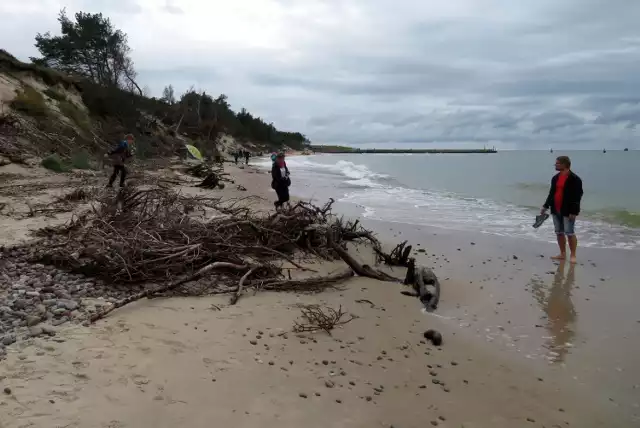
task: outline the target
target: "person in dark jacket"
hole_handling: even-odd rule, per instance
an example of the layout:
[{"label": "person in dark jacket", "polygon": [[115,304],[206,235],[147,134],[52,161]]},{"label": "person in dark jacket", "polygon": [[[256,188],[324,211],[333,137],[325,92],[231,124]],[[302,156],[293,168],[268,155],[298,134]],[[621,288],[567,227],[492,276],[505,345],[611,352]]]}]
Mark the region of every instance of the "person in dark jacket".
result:
[{"label": "person in dark jacket", "polygon": [[555,168],[558,173],[552,179],[549,194],[541,210],[541,214],[545,214],[550,207],[560,252],[561,253],[551,258],[555,260],[566,260],[566,242],[568,241],[571,254],[570,259],[571,263],[576,263],[577,238],[575,234],[575,221],[580,212],[580,205],[583,194],[582,181],[576,174],[571,171],[571,162],[568,156],[561,156],[556,159]]},{"label": "person in dark jacket", "polygon": [[244,152],[245,162],[246,165],[250,164],[249,163],[249,159],[251,155],[249,151],[248,150]]},{"label": "person in dark jacket", "polygon": [[289,171],[285,161],[285,157],[283,153],[276,155],[276,159],[272,166],[272,187],[276,192],[278,199],[274,203],[276,211],[289,201],[289,187],[291,183]]},{"label": "person in dark jacket", "polygon": [[126,160],[132,156],[131,151],[134,141],[133,135],[127,134],[114,150],[113,150],[107,154],[111,158],[114,169],[108,183],[107,187],[112,187],[119,173],[120,175],[120,188],[124,187],[127,170],[125,166]]},{"label": "person in dark jacket", "polygon": [[238,160],[240,156],[240,150],[236,150],[233,155],[234,155],[234,160],[236,165],[238,164]]}]

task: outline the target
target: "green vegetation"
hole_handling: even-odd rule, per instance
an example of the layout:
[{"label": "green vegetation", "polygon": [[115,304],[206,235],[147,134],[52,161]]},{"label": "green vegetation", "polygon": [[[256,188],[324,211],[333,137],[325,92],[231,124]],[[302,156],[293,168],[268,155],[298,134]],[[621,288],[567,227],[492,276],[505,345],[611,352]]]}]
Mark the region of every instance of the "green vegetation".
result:
[{"label": "green vegetation", "polygon": [[65,95],[56,90],[52,88],[48,88],[42,92],[50,98],[59,101],[66,101],[67,99]]},{"label": "green vegetation", "polygon": [[79,12],[74,15],[75,21],[70,20],[64,9],[59,14],[58,18],[61,28],[61,35],[55,37],[49,33],[37,34],[35,44],[42,57],[38,58],[31,58],[34,64],[55,69],[70,74],[84,77],[96,83],[107,86],[113,86],[124,89],[133,89],[138,87],[134,80],[135,76],[126,34],[119,30],[114,29],[109,19],[104,17],[101,13],[95,14]]},{"label": "green vegetation", "polygon": [[78,79],[60,72],[53,69],[32,63],[24,63],[13,56],[3,49],[0,49],[0,71],[9,73],[10,74],[15,74],[16,72],[29,73],[43,80],[48,85],[53,86],[60,84],[68,88],[77,86]]},{"label": "green vegetation", "polygon": [[43,159],[41,163],[44,168],[60,173],[67,172],[71,169],[57,154],[52,154]]},{"label": "green vegetation", "polygon": [[71,167],[75,169],[80,169],[85,170],[92,169],[91,161],[91,157],[89,153],[85,150],[81,150],[74,154],[71,159]]},{"label": "green vegetation", "polygon": [[83,130],[89,130],[91,125],[88,117],[86,113],[69,100],[65,99],[58,102],[58,106],[62,114],[70,119]]},{"label": "green vegetation", "polygon": [[37,90],[30,86],[24,85],[17,95],[10,103],[10,105],[14,110],[22,112],[33,117],[41,118],[47,116],[49,111],[43,96]]}]

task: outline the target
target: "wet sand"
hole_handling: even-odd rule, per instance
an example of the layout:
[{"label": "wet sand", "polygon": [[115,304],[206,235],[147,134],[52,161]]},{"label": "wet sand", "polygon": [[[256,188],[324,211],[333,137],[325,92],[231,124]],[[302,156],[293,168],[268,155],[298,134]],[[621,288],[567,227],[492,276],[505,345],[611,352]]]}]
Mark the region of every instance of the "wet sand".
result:
[{"label": "wet sand", "polygon": [[[562,376],[596,400],[609,403],[631,422],[640,424],[640,369],[637,364],[640,353],[640,315],[636,306],[640,299],[638,252],[630,250],[579,248],[578,264],[554,262],[549,258],[559,252],[556,244],[496,236],[368,220],[364,219],[364,225],[378,232],[380,239],[390,243],[406,240],[414,244],[414,256],[422,263],[434,269],[443,281],[443,295],[438,314],[476,341],[491,344],[491,348],[519,361],[526,360],[529,365]],[[337,204],[337,210],[354,216],[354,207]]]},{"label": "wet sand", "polygon": [[[141,301],[116,311],[90,328],[71,325],[61,326],[56,336],[32,338],[8,347],[8,358],[0,364],[0,420],[2,427],[105,427],[174,426],[303,427],[485,427],[629,427],[638,422],[633,405],[638,389],[630,389],[634,373],[619,372],[620,386],[610,392],[608,380],[598,385],[573,376],[586,345],[601,347],[589,334],[581,345],[583,318],[592,319],[587,308],[594,304],[594,314],[610,300],[594,301],[604,290],[582,286],[584,272],[614,272],[614,265],[599,267],[577,266],[573,273],[578,285],[572,285],[569,270],[560,275],[554,288],[555,265],[538,257],[536,249],[480,237],[462,236],[377,223],[381,239],[395,241],[405,235],[425,250],[418,260],[433,267],[443,282],[442,304],[434,315],[421,312],[419,300],[401,295],[399,286],[358,277],[343,284],[343,289],[310,296],[267,292],[244,296],[236,306],[228,306],[228,297],[156,299]],[[359,317],[329,335],[322,333],[297,335],[289,332],[300,313],[297,303],[328,304]],[[246,193],[229,184],[219,195],[241,197],[252,194],[265,198],[259,208],[266,209],[274,198],[267,173],[251,168],[239,169],[228,167]],[[568,339],[575,343],[569,352],[551,355],[542,346],[549,341],[563,342]],[[421,334],[430,327],[443,332],[444,344],[439,348],[427,344]],[[566,289],[572,288],[574,311],[567,311]],[[362,246],[354,254],[366,262],[372,254]],[[313,267],[326,272],[343,265],[326,263]],[[617,331],[637,332],[640,326],[620,324]],[[569,325],[576,336],[562,337]],[[610,357],[600,362],[608,371]],[[535,272],[543,280],[531,282]],[[595,370],[585,359],[582,365]],[[602,378],[613,379],[607,370]],[[605,284],[618,283],[610,277]]]}]

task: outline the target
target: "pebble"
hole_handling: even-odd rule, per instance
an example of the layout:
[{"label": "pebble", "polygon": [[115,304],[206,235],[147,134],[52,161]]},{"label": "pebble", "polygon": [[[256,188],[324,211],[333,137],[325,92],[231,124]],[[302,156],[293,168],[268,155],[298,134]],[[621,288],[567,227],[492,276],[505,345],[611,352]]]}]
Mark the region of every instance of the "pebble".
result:
[{"label": "pebble", "polygon": [[41,319],[41,317],[36,316],[32,315],[28,315],[26,318],[26,322],[27,326],[34,326],[39,323],[40,323]]},{"label": "pebble", "polygon": [[335,384],[334,382],[330,380],[326,380],[325,382],[325,386],[328,388],[332,388],[336,385]]},{"label": "pebble", "polygon": [[255,345],[257,345],[258,342],[255,340],[250,340],[250,342],[249,340],[250,344]]},{"label": "pebble", "polygon": [[52,320],[51,323],[53,326],[57,326],[69,321],[70,320],[66,317],[62,317],[62,318]]},{"label": "pebble", "polygon": [[308,397],[306,393],[299,393],[299,397],[307,399],[305,398],[309,398]]},{"label": "pebble", "polygon": [[44,332],[43,328],[39,326],[33,326],[29,329],[29,333],[31,337],[36,337],[42,335]]},{"label": "pebble", "polygon": [[78,303],[72,300],[66,299],[60,299],[57,301],[57,305],[59,308],[63,308],[72,311],[77,309],[79,305]]},{"label": "pebble", "polygon": [[13,302],[13,307],[16,309],[21,310],[27,307],[28,306],[28,302],[26,300],[22,299],[18,299]]},{"label": "pebble", "polygon": [[50,336],[54,336],[56,334],[57,330],[52,326],[46,324],[42,324],[38,327],[42,328],[44,334],[46,334]]},{"label": "pebble", "polygon": [[9,387],[5,387],[3,390],[3,391],[6,395],[10,395],[12,392],[12,391]]},{"label": "pebble", "polygon": [[16,337],[15,335],[10,333],[10,334],[5,335],[2,339],[1,342],[4,346],[8,346],[16,342]]}]

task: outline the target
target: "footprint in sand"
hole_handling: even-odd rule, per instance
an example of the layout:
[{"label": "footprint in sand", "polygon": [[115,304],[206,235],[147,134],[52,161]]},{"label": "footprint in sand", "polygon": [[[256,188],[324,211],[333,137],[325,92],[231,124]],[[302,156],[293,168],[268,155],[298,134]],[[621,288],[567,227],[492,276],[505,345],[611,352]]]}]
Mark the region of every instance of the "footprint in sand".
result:
[{"label": "footprint in sand", "polygon": [[139,386],[146,385],[150,382],[149,379],[142,375],[137,374],[133,374],[131,377],[131,379],[134,383],[135,384]]},{"label": "footprint in sand", "polygon": [[104,428],[125,428],[126,426],[126,424],[120,421],[114,420],[105,424],[101,424],[101,427]]}]

